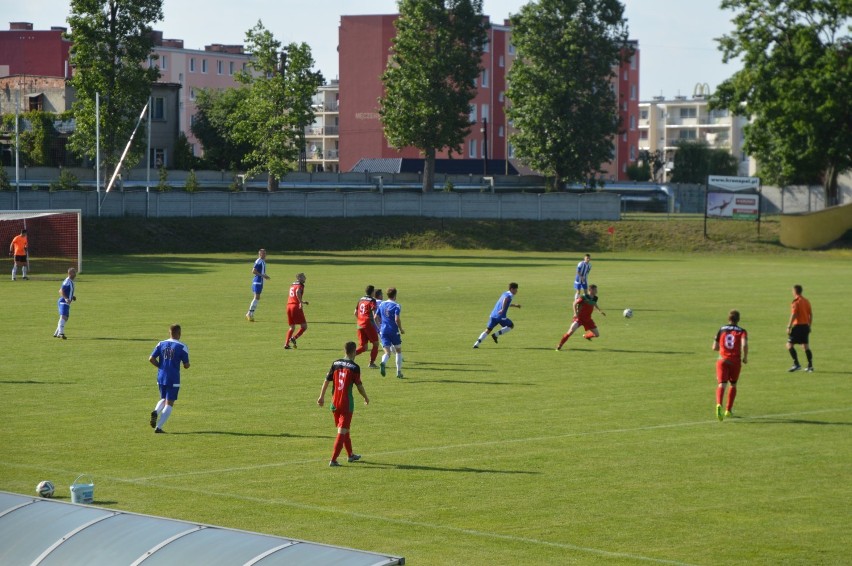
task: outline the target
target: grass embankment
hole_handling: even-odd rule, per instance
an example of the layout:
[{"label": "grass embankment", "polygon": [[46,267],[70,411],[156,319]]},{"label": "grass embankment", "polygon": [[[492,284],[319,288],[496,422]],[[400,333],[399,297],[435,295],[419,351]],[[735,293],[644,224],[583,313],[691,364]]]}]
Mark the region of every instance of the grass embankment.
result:
[{"label": "grass embankment", "polygon": [[[568,222],[559,221],[469,220],[396,217],[307,219],[287,217],[265,218],[181,218],[149,220],[134,218],[88,218],[83,222],[85,253],[218,253],[239,252],[262,246],[277,252],[322,250],[329,251],[392,249],[495,249],[519,251],[629,251],[783,253],[787,251],[779,242],[779,221],[777,217],[765,219],[757,226],[755,222],[710,220],[707,226],[708,238],[704,237],[704,217],[674,217],[646,215],[629,217],[618,222],[600,221]],[[607,231],[614,227],[614,236]]]}]

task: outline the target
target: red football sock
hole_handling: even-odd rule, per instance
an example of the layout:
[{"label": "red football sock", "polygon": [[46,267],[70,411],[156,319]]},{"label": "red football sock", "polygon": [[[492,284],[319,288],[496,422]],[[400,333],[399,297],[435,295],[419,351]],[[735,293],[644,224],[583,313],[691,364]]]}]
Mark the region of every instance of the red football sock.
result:
[{"label": "red football sock", "polygon": [[344,445],[345,440],[344,439],[344,435],[338,434],[335,439],[332,460],[336,461]]},{"label": "red football sock", "polygon": [[570,335],[566,333],[562,338],[559,343],[559,346],[557,347],[561,348],[564,344],[570,337]]},{"label": "red football sock", "polygon": [[371,351],[370,358],[370,364],[374,364],[379,350],[377,345],[378,344],[374,345]]},{"label": "red football sock", "polygon": [[291,339],[293,332],[292,330],[288,330],[287,335],[286,333],[285,345],[288,345]]},{"label": "red football sock", "polygon": [[728,395],[726,410],[729,411],[732,409],[737,392],[737,388],[735,386],[731,386]]},{"label": "red football sock", "polygon": [[355,354],[356,356],[366,351],[366,344],[360,344],[356,350]]},{"label": "red football sock", "polygon": [[295,334],[294,339],[297,339],[307,330],[303,328],[299,328],[301,329]]},{"label": "red football sock", "polygon": [[350,455],[350,458],[353,454],[352,444],[351,441],[351,437],[349,433],[348,433],[344,436],[343,443],[349,457]]},{"label": "red football sock", "polygon": [[717,405],[721,405],[723,400],[724,392],[724,388],[722,387],[717,387],[716,392],[716,403]]}]

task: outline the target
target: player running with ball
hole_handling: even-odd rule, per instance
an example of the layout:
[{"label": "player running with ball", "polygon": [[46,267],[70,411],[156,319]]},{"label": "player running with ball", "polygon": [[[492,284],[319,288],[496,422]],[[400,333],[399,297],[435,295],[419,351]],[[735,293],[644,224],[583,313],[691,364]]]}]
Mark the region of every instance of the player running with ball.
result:
[{"label": "player running with ball", "polygon": [[598,329],[592,318],[593,311],[596,309],[604,316],[607,314],[598,307],[597,285],[590,285],[587,293],[576,299],[573,306],[574,316],[571,325],[558,344],[555,350],[560,351],[562,347],[575,331],[582,325],[586,331],[583,337],[589,340],[600,336]]}]

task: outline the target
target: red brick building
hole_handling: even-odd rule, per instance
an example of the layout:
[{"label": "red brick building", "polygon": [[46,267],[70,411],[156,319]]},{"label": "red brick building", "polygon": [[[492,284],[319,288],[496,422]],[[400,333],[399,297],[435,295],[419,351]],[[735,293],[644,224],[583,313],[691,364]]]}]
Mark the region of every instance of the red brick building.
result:
[{"label": "red brick building", "polygon": [[[405,148],[399,151],[389,146],[382,132],[378,100],[383,94],[381,77],[390,56],[391,41],[395,34],[394,22],[398,14],[384,15],[342,16],[339,31],[340,100],[339,105],[339,166],[341,171],[348,171],[362,158],[421,158],[417,148]],[[493,24],[488,33],[489,39],[482,61],[483,71],[477,81],[478,92],[472,103],[470,121],[475,123],[465,141],[461,158],[476,159],[513,159],[513,149],[507,140],[508,126],[505,111],[506,76],[516,55],[511,40],[511,28],[506,21],[503,25]],[[627,165],[636,161],[638,154],[638,127],[639,57],[638,44],[634,41],[635,54],[630,61],[620,66],[615,84],[624,133],[615,140],[615,153],[613,161],[605,166],[608,180],[626,180]],[[438,159],[449,157],[446,151],[437,155]]]},{"label": "red brick building", "polygon": [[0,77],[15,75],[33,75],[37,76],[71,78],[71,71],[69,57],[71,42],[63,37],[67,28],[55,26],[48,30],[33,30],[33,24],[26,22],[11,22],[9,30],[0,31]]}]

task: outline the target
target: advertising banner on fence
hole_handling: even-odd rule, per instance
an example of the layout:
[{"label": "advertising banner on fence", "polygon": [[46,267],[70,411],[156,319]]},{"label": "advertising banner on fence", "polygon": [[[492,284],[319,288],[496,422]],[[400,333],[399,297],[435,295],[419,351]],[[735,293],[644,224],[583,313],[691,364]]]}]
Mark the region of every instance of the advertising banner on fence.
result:
[{"label": "advertising banner on fence", "polygon": [[736,219],[754,220],[758,218],[759,210],[759,194],[718,193],[707,193],[707,206],[706,215],[710,217],[724,217]]},{"label": "advertising banner on fence", "polygon": [[756,177],[715,176],[708,176],[707,185],[708,189],[719,189],[731,191],[752,190],[758,190],[760,186],[760,179]]}]

